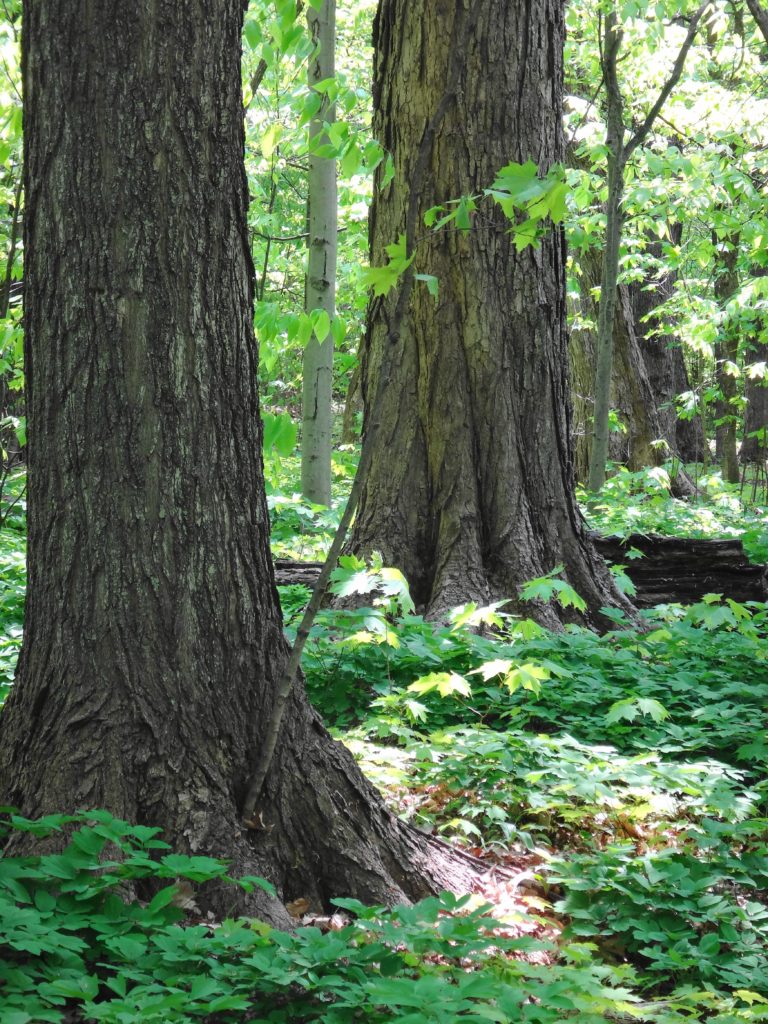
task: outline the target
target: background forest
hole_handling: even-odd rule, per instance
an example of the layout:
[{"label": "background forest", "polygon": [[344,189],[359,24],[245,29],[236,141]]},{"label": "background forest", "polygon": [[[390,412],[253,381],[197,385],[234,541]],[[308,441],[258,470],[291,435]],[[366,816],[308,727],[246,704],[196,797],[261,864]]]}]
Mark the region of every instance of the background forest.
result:
[{"label": "background forest", "polygon": [[[485,605],[469,587],[452,611],[435,605],[379,552],[346,553],[332,577],[336,604],[319,611],[301,662],[311,702],[401,818],[482,862],[484,871],[472,896],[436,895],[409,907],[370,907],[340,891],[329,909],[308,892],[289,893],[293,932],[245,916],[220,920],[197,897],[207,884],[271,889],[261,878],[232,879],[223,860],[174,852],[155,828],[127,823],[103,811],[30,820],[7,809],[0,836],[47,838],[75,825],[64,850],[0,858],[0,1022],[34,1022],[349,1021],[647,1021],[659,1023],[768,1021],[768,647],[763,566],[768,559],[768,13],[756,0],[717,2],[695,11],[673,0],[612,5],[573,0],[566,9],[565,162],[544,176],[535,163],[510,162],[484,195],[456,195],[425,217],[422,232],[471,232],[489,198],[502,206],[521,253],[561,229],[567,240],[570,400],[578,499],[589,528],[604,537],[614,586],[637,604],[602,609],[602,633],[595,632],[579,585],[559,564]],[[369,212],[375,189],[386,190],[396,166],[371,129],[374,0],[338,0],[334,65],[321,2],[251,0],[244,20],[243,63],[249,239],[256,275],[255,313],[267,499],[286,634],[293,640],[318,567],[331,545],[359,462],[365,373],[359,361],[376,299],[403,285],[409,250],[398,237],[370,263]],[[0,704],[12,690],[24,619],[26,502],[20,3],[0,0],[0,341],[3,457],[0,503]],[[412,286],[436,309],[447,283],[435,274],[417,272]],[[688,576],[724,585],[684,596]],[[322,271],[313,270],[307,240],[320,236]],[[617,160],[616,117],[626,160]],[[607,432],[600,436],[601,387]]]}]

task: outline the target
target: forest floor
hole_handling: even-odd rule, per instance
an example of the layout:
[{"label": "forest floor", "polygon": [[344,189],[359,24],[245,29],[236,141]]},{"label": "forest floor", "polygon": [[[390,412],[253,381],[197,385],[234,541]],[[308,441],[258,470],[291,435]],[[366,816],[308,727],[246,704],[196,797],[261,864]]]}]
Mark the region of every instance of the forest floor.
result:
[{"label": "forest floor", "polygon": [[[647,632],[618,629],[601,637],[577,627],[555,635],[497,608],[459,610],[449,625],[435,625],[412,613],[405,587],[389,584],[384,595],[378,570],[352,566],[337,575],[337,584],[370,593],[370,608],[322,613],[303,660],[310,697],[400,816],[481,858],[489,868],[475,895],[458,900],[450,894],[391,912],[339,899],[333,915],[297,905],[297,932],[288,936],[251,921],[213,922],[185,917],[182,878],[197,884],[226,870],[207,858],[184,858],[165,850],[151,829],[135,829],[104,816],[87,815],[65,854],[23,862],[0,859],[0,1016],[3,1024],[91,1019],[119,1024],[201,1021],[451,1022],[651,1021],[656,1023],[768,1021],[768,607],[711,595],[688,607],[664,606],[646,612]],[[755,561],[768,561],[768,513],[711,479],[698,505],[676,504],[655,472],[614,478],[590,525],[608,532],[659,532],[684,536],[739,537]],[[23,508],[19,503],[0,532],[0,700],[10,684],[21,631],[24,587]],[[278,480],[271,496],[276,554],[305,560],[321,556],[338,513],[312,509]],[[173,881],[148,904],[126,906],[114,893],[126,879],[152,874]],[[96,870],[106,841],[122,846],[124,859],[114,877]],[[308,592],[289,586],[281,591],[289,633]],[[58,825],[15,822],[7,827],[44,830]],[[573,600],[568,591],[554,589],[550,599]]]}]

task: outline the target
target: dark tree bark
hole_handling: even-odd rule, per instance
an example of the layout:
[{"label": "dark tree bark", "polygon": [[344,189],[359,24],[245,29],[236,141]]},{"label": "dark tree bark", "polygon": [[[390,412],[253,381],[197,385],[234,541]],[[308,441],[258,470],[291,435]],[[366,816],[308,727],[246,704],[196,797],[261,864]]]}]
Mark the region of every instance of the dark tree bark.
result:
[{"label": "dark tree bark", "polygon": [[[717,593],[737,601],[765,601],[768,596],[768,567],[750,563],[739,540],[703,540],[635,534],[623,538],[591,534],[599,552],[610,562],[626,564],[625,572],[635,585],[637,592],[633,599],[637,607],[653,607],[661,603],[679,602],[688,603],[701,599],[706,593]],[[319,575],[323,563],[302,563],[279,558],[274,565],[278,584],[288,585],[300,584],[311,587]],[[637,560],[628,559],[626,554],[634,548],[640,549],[644,557]]]},{"label": "dark tree bark", "polygon": [[[626,572],[637,588],[636,602],[639,607],[653,607],[661,603],[678,602],[686,604],[700,600],[707,594],[717,593],[737,602],[765,601],[768,596],[768,567],[750,563],[739,540],[707,540],[634,534],[624,538],[610,537],[595,538],[599,549],[611,562],[626,563]],[[641,551],[644,557],[636,560],[627,560],[627,552],[634,548]]]},{"label": "dark tree bark", "polygon": [[[768,459],[768,373],[761,376],[746,376],[744,388],[746,403],[743,440],[738,455],[742,464],[765,464]],[[768,364],[768,343],[760,340],[760,328],[764,327],[764,318],[758,317],[754,327],[754,336],[744,355],[744,362],[747,366],[757,363]],[[752,267],[753,277],[768,277],[768,267]]]},{"label": "dark tree bark", "polygon": [[[675,402],[676,396],[689,391],[691,387],[679,340],[673,335],[656,334],[656,318],[654,314],[660,305],[671,297],[675,289],[676,272],[667,270],[655,280],[630,287],[629,292],[633,313],[635,333],[639,340],[641,353],[655,402],[661,434],[669,443],[671,452],[685,463],[704,461],[705,441],[701,417],[697,415],[690,419],[678,418]],[[671,225],[672,241],[678,244],[682,235],[682,224]],[[661,243],[655,242],[648,247],[650,251],[660,262],[663,257]]]},{"label": "dark tree bark", "polygon": [[[306,897],[314,906],[345,892],[376,901],[420,896],[446,882],[447,862],[426,849],[427,840],[392,818],[342,746],[332,740],[296,685],[259,809],[264,828],[247,831],[238,819],[243,788],[257,758],[285,651],[268,542],[252,318],[253,272],[249,250],[240,68],[241,0],[183,4],[112,0],[81,6],[66,0],[26,0],[24,33],[26,354],[29,389],[29,584],[25,638],[15,687],[0,720],[0,800],[29,815],[101,806],[129,820],[160,825],[178,849],[233,858],[233,871],[262,874],[276,883],[283,898]],[[262,897],[248,909],[287,924],[282,905]],[[219,890],[202,898],[218,910],[236,910],[236,893]]]},{"label": "dark tree bark", "polygon": [[[647,371],[641,339],[637,334],[633,289],[621,283],[617,288],[613,333],[613,354],[610,399],[610,407],[617,412],[624,431],[611,431],[608,440],[608,456],[610,460],[625,465],[632,470],[661,463],[668,458],[668,453],[653,445],[658,438],[670,440],[663,427],[656,394]],[[594,375],[597,346],[596,331],[578,323],[571,332],[569,355],[573,382],[574,408],[575,462],[577,479],[586,482],[591,455]],[[579,256],[579,319],[596,323],[597,307],[594,292],[600,283],[602,260],[600,252],[593,250]]]},{"label": "dark tree bark", "polygon": [[[516,252],[502,212],[483,206],[469,231],[426,232],[422,216],[429,207],[481,191],[507,162],[533,160],[543,169],[562,158],[562,5],[558,1],[452,4],[439,0],[382,0],[375,24],[375,131],[394,159],[395,179],[382,191],[379,176],[371,218],[373,266],[386,263],[384,248],[408,232],[412,211],[416,216],[415,270],[439,278],[438,300],[416,283],[400,321],[398,290],[372,302],[363,353],[364,437],[374,437],[373,465],[364,487],[351,546],[360,554],[376,550],[405,573],[417,603],[436,615],[466,600],[515,599],[519,585],[563,563],[570,583],[588,600],[588,621],[598,621],[600,606],[625,603],[585,534],[574,499],[565,323],[565,250],[561,231],[552,231],[539,248]],[[556,624],[555,611],[541,608],[540,618]]]},{"label": "dark tree bark", "polygon": [[[744,436],[739,453],[741,464],[764,464],[768,458],[768,377],[754,378],[747,377],[745,381],[745,394],[746,404],[744,428]],[[762,362],[768,364],[768,344],[755,343],[745,357],[747,364]]]},{"label": "dark tree bark", "polygon": [[[724,479],[732,483],[738,483],[740,478],[737,445],[737,424],[740,414],[735,404],[738,397],[737,377],[731,370],[738,358],[738,330],[727,322],[720,329],[715,346],[715,378],[720,394],[715,406],[716,430],[716,457],[721,467]],[[717,255],[714,284],[714,294],[723,312],[727,303],[739,289],[739,279],[737,266],[739,239],[738,235],[732,235],[720,240],[713,234],[713,242]]]}]

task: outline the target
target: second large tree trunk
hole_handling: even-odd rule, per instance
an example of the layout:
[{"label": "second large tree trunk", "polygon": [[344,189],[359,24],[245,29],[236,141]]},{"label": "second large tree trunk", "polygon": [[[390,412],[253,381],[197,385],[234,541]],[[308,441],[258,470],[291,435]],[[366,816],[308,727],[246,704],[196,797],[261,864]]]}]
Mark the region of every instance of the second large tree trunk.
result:
[{"label": "second large tree trunk", "polygon": [[[285,899],[306,898],[316,906],[342,893],[377,902],[419,896],[451,879],[424,839],[391,816],[343,747],[332,740],[296,686],[253,830],[241,824],[239,807],[269,719],[286,651],[269,550],[252,316],[253,276],[247,231],[240,65],[241,0],[223,0],[218,6],[108,0],[75,11],[69,0],[27,0],[24,30],[27,216],[25,230],[26,359],[29,388],[29,584],[24,643],[15,686],[0,719],[0,802],[29,815],[102,807],[131,821],[160,826],[177,849],[232,858],[232,872],[265,875]],[[287,924],[281,905],[262,896],[247,908]],[[229,914],[238,907],[236,889],[200,899]]]},{"label": "second large tree trunk", "polygon": [[[429,207],[482,191],[506,162],[534,160],[543,170],[562,158],[562,5],[556,0],[447,4],[438,0],[382,0],[375,25],[375,131],[394,159],[395,177],[382,192],[378,178],[372,217],[372,264],[386,263],[384,249],[406,231],[410,196],[417,189],[419,224],[415,270],[439,278],[438,299],[417,283],[401,323],[396,324],[398,292],[372,302],[362,360],[367,433],[378,418],[372,469],[364,489],[352,542],[356,552],[381,551],[386,561],[403,569],[417,602],[435,614],[467,600],[516,599],[519,585],[562,564],[571,583],[588,602],[588,619],[598,619],[601,605],[623,603],[587,537],[574,501],[567,360],[563,236],[554,229],[538,248],[517,252],[501,211],[483,204],[468,232],[450,231],[429,235],[421,217]],[[397,356],[384,382],[382,376],[394,333],[398,337]],[[556,612],[541,608],[539,616],[554,624]]]},{"label": "second large tree trunk", "polygon": [[[671,275],[665,274],[657,279],[638,284],[618,284],[613,336],[614,354],[611,385],[610,405],[617,413],[623,429],[611,432],[609,440],[609,459],[634,470],[676,459],[683,463],[703,460],[704,440],[700,416],[686,422],[677,417],[675,396],[691,389],[682,352],[674,337],[653,335],[654,324],[648,320],[659,305],[668,298],[674,285]],[[570,361],[573,385],[576,476],[579,481],[585,481],[589,465],[596,337],[591,324],[596,322],[597,304],[594,295],[600,281],[601,253],[591,249],[577,257],[579,289],[578,306],[572,309],[576,316],[570,339]],[[681,473],[674,484],[684,494],[693,488]],[[667,441],[667,446],[654,444],[658,440]]]}]

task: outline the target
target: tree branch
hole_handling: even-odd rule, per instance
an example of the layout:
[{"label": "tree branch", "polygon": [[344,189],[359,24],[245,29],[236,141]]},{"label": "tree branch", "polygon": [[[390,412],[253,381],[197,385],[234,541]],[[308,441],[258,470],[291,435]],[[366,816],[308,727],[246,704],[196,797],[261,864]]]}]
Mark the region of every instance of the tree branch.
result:
[{"label": "tree branch", "polygon": [[768,11],[756,0],[746,0],[747,6],[752,16],[760,30],[767,44],[768,42]]},{"label": "tree branch", "polygon": [[654,104],[642,124],[633,135],[625,147],[625,155],[627,160],[633,151],[645,141],[655,120],[672,91],[679,81],[683,71],[686,58],[694,40],[700,20],[710,5],[712,0],[704,0],[693,16],[689,26],[687,34],[673,66],[672,72],[664,84]]}]

